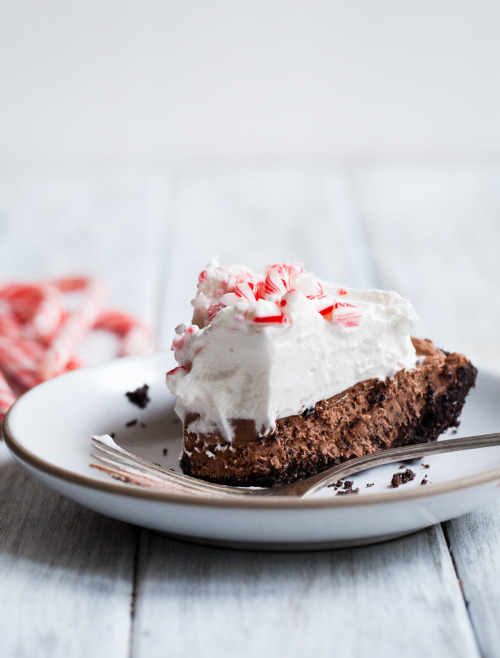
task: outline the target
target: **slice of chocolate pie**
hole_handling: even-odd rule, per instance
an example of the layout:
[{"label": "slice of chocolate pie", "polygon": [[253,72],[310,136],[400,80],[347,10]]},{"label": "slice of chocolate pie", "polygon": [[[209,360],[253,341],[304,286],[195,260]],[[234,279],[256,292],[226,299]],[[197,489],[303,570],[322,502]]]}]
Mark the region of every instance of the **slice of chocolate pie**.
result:
[{"label": "slice of chocolate pie", "polygon": [[274,264],[260,276],[240,266],[222,267],[214,260],[200,276],[192,327],[178,326],[173,347],[179,366],[167,374],[167,385],[178,398],[177,410],[184,423],[184,448],[180,464],[185,473],[215,482],[245,486],[273,486],[306,477],[350,458],[395,446],[434,441],[445,430],[456,425],[466,397],[475,380],[476,370],[463,354],[450,354],[434,347],[430,341],[409,338],[417,317],[408,301],[393,292],[349,290],[317,279],[296,263]]}]

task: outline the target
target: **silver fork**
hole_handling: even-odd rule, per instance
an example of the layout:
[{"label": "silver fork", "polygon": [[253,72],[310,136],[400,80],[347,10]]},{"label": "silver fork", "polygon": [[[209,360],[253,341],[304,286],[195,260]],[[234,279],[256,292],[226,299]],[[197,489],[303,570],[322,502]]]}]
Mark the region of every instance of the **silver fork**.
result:
[{"label": "silver fork", "polygon": [[391,449],[355,458],[310,477],[292,483],[271,488],[247,488],[215,484],[169,470],[165,470],[125,450],[116,444],[109,435],[91,437],[94,451],[90,455],[100,463],[91,463],[90,466],[122,481],[171,492],[177,492],[227,497],[242,496],[291,496],[302,498],[310,496],[331,483],[364,470],[384,464],[407,460],[435,454],[488,447],[500,445],[500,432],[454,439],[448,439],[433,443],[427,443]]}]

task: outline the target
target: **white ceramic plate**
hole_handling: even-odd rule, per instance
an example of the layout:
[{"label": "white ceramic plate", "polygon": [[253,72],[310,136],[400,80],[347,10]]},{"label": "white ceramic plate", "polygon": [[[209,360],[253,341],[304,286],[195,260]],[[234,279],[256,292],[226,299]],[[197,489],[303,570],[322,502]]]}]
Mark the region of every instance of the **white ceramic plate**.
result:
[{"label": "white ceramic plate", "polygon": [[[416,474],[415,480],[394,490],[388,486],[399,464],[382,466],[352,477],[360,495],[339,496],[330,488],[307,500],[250,498],[230,500],[166,493],[117,482],[89,467],[91,435],[115,432],[118,444],[163,466],[177,469],[181,445],[181,426],[173,411],[174,400],[164,385],[164,374],[170,366],[170,354],[122,359],[104,365],[78,370],[46,382],[26,394],[12,407],[4,422],[4,438],[14,457],[38,478],[57,491],[87,507],[118,519],[192,541],[221,545],[270,549],[311,549],[365,544],[397,537],[468,512],[490,501],[500,494],[500,446],[427,458],[413,462],[410,467]],[[459,436],[497,431],[500,427],[500,377],[481,373],[463,411]],[[149,383],[151,402],[144,411],[131,404],[124,393]],[[420,484],[426,474],[430,484]],[[125,424],[137,420],[133,427]]]}]

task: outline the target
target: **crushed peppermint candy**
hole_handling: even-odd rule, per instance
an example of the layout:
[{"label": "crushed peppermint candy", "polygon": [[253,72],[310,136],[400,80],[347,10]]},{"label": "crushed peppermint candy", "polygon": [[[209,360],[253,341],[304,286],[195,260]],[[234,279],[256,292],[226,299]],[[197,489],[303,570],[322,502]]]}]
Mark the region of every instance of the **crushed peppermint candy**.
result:
[{"label": "crushed peppermint candy", "polygon": [[[206,309],[205,326],[210,323],[222,309],[240,304],[251,307],[244,310],[244,317],[254,323],[270,325],[286,325],[292,321],[287,311],[287,296],[297,292],[302,294],[313,304],[315,309],[325,320],[346,328],[358,327],[362,318],[362,311],[352,303],[337,301],[332,296],[325,294],[321,284],[312,273],[304,272],[302,264],[293,262],[274,263],[267,267],[263,276],[257,274],[243,268],[225,281],[221,281],[216,293],[218,301],[209,305]],[[207,280],[207,273],[205,269],[199,276],[199,287],[203,286]],[[346,295],[348,290],[339,287],[337,293],[338,297]],[[182,345],[173,345],[174,350],[182,349]]]}]

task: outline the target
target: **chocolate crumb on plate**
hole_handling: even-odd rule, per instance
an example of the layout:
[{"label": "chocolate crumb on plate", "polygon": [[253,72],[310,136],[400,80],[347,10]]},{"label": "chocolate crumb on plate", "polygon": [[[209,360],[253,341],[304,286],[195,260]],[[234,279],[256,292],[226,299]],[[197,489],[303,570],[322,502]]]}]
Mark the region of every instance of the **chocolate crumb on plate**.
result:
[{"label": "chocolate crumb on plate", "polygon": [[428,478],[428,477],[426,474],[425,476],[422,480],[420,484],[423,485],[425,485],[429,483]]},{"label": "chocolate crumb on plate", "polygon": [[337,495],[357,494],[359,493],[359,488],[355,488],[357,489],[342,489],[337,491],[336,494]]},{"label": "chocolate crumb on plate", "polygon": [[342,487],[342,480],[339,480],[335,482],[328,485],[326,486],[331,487],[337,489]]},{"label": "chocolate crumb on plate", "polygon": [[133,391],[124,393],[132,404],[134,404],[140,408],[145,408],[150,401],[148,394],[149,387],[146,383],[141,387],[139,387]]},{"label": "chocolate crumb on plate", "polygon": [[359,492],[359,488],[353,489],[353,484],[355,483],[351,480],[346,480],[343,484],[343,488],[338,490],[335,495],[339,495],[358,494]]},{"label": "chocolate crumb on plate", "polygon": [[126,427],[131,427],[136,425],[137,423],[137,419],[133,419],[127,422],[126,423]]},{"label": "chocolate crumb on plate", "polygon": [[115,435],[116,436],[115,432],[110,432],[109,435],[112,439],[115,439]]},{"label": "chocolate crumb on plate", "polygon": [[162,452],[163,456],[166,456],[168,452],[168,449],[167,448],[163,448]]},{"label": "chocolate crumb on plate", "polygon": [[374,483],[367,483],[366,486],[366,488],[369,488],[374,486]]},{"label": "chocolate crumb on plate", "polygon": [[399,487],[400,485],[405,484],[415,478],[415,473],[409,469],[405,469],[407,470],[402,473],[395,473],[392,478],[391,482],[390,487],[395,488]]},{"label": "chocolate crumb on plate", "polygon": [[145,428],[147,427],[146,423],[142,422],[141,421],[140,426],[141,428]]},{"label": "chocolate crumb on plate", "polygon": [[422,463],[421,466],[426,469],[430,468],[430,464],[428,464]]}]

